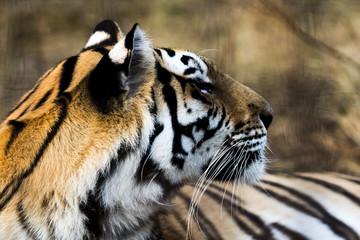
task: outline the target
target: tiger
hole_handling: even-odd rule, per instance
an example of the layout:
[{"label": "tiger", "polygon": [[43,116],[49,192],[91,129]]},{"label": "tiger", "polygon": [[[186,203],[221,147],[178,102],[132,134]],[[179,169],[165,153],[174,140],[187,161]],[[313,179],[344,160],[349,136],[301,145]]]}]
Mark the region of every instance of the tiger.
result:
[{"label": "tiger", "polygon": [[260,181],[251,185],[240,185],[233,182],[210,182],[207,187],[193,184],[185,186],[175,194],[171,205],[165,214],[160,215],[160,226],[164,235],[164,239],[225,239],[308,240],[338,240],[342,239],[351,240],[360,240],[360,177],[331,172],[309,172],[287,173],[278,172],[263,175]]},{"label": "tiger", "polygon": [[126,35],[122,32],[117,23],[111,20],[104,20],[96,25],[92,34],[84,47],[78,54],[61,61],[43,75],[29,92],[24,95],[0,125],[0,239],[163,239],[158,217],[183,185],[200,179],[254,183],[265,170],[267,130],[273,119],[273,111],[270,105],[264,98],[220,70],[211,60],[183,49],[154,47],[146,33],[136,23]]},{"label": "tiger", "polygon": [[267,160],[265,156],[268,130],[273,118],[273,109],[264,98],[223,72],[210,60],[186,50],[154,47],[145,33],[136,23],[125,36],[115,21],[105,20],[97,24],[86,45],[78,54],[61,61],[45,73],[30,91],[24,95],[0,125],[0,239],[244,239],[359,239],[359,178],[332,173],[326,174],[264,174]]}]

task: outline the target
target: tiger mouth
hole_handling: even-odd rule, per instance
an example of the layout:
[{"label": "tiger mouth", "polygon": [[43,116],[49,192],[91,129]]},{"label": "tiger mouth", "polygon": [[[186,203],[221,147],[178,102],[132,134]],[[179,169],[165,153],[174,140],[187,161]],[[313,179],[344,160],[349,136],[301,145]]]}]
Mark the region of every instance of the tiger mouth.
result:
[{"label": "tiger mouth", "polygon": [[214,180],[225,181],[231,181],[238,180],[246,174],[246,170],[248,170],[252,165],[259,164],[259,165],[264,164],[265,160],[264,154],[266,142],[266,133],[260,135],[256,138],[252,137],[246,137],[235,140],[232,139],[224,148],[224,150],[219,153],[211,160],[206,169],[208,175],[212,177]]}]

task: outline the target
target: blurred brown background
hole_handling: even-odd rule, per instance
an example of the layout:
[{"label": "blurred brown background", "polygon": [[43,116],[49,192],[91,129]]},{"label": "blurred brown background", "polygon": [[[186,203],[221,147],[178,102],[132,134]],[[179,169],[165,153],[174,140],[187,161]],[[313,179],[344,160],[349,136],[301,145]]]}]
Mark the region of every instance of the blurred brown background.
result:
[{"label": "blurred brown background", "polygon": [[275,118],[269,133],[269,144],[273,153],[268,153],[272,162],[269,170],[335,170],[360,173],[360,41],[360,2],[356,0],[205,0],[198,1],[182,0],[173,1],[161,0],[144,1],[140,0],[61,0],[0,0],[0,119],[3,119],[21,96],[32,87],[38,77],[53,65],[63,59],[76,54],[82,49],[97,22],[107,18],[116,20],[125,34],[136,21],[147,31],[155,45],[188,49],[212,59],[224,70],[265,97],[274,106]]}]

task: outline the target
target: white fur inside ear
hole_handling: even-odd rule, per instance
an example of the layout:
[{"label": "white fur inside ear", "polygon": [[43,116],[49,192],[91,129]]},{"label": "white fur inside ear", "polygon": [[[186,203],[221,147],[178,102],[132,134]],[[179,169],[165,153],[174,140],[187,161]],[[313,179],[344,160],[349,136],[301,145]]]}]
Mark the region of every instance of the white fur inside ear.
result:
[{"label": "white fur inside ear", "polygon": [[85,47],[85,48],[89,48],[90,47],[98,44],[108,39],[110,39],[110,34],[105,32],[106,31],[96,31],[90,38],[87,43]]},{"label": "white fur inside ear", "polygon": [[128,50],[125,46],[125,38],[123,38],[111,49],[109,53],[109,57],[113,63],[118,64],[122,64],[124,63],[126,58],[128,54]]},{"label": "white fur inside ear", "polygon": [[143,31],[138,27],[137,27],[134,34],[134,40],[133,51],[134,55],[138,55],[141,56],[142,62],[146,64],[150,63],[151,65],[154,61],[152,46],[152,43],[147,37],[144,31]]}]

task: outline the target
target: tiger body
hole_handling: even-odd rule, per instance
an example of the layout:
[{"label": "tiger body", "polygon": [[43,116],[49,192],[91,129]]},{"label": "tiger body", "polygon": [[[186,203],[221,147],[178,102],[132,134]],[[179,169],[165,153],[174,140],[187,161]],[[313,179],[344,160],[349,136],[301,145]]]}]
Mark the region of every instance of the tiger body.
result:
[{"label": "tiger body", "polygon": [[[178,239],[183,234],[175,227],[182,226],[182,219],[174,218],[173,213],[188,208],[179,197],[191,196],[192,188],[186,187],[180,191],[185,184],[195,183],[205,190],[208,182],[219,180],[224,182],[222,188],[231,183],[255,183],[264,172],[266,160],[264,154],[267,138],[267,131],[272,119],[272,108],[262,97],[222,72],[209,60],[185,50],[165,48],[154,48],[142,30],[136,25],[125,36],[115,22],[105,20],[97,25],[87,44],[79,54],[60,62],[41,77],[32,90],[26,93],[0,126],[0,239],[163,239]],[[262,209],[251,208],[249,204],[258,205],[276,201],[258,193],[259,187],[233,198],[243,200],[245,209],[273,220],[264,220],[263,226],[257,222],[251,222],[249,229],[257,234],[250,234],[232,223],[233,229],[241,239],[259,239],[262,231],[270,232],[274,238],[278,237],[269,224],[283,212],[273,215]],[[200,208],[219,206],[218,201],[209,198],[209,193],[216,190],[217,182],[208,187]],[[218,238],[209,228],[205,236],[211,239],[226,239],[228,235]],[[174,196],[177,203],[167,218],[163,216],[171,205]],[[195,237],[203,237],[194,225],[189,224]],[[196,209],[196,204],[192,203],[189,209]],[[174,219],[179,221],[167,227]],[[229,199],[226,192],[223,199]],[[173,236],[174,231],[181,235]]]},{"label": "tiger body", "polygon": [[192,206],[191,202],[196,200],[204,189],[191,186],[186,186],[174,196],[173,204],[166,215],[161,216],[161,225],[166,239],[217,239],[247,239],[286,240],[290,239],[297,240],[316,239],[337,240],[344,239],[353,240],[360,239],[360,178],[336,173],[299,173],[295,174],[267,174],[262,176],[262,181],[251,186],[214,182],[203,192],[198,205],[190,219],[188,213]]},{"label": "tiger body", "polygon": [[[216,169],[218,178],[241,178],[244,182],[256,179],[263,171],[265,162],[263,152],[266,142],[266,128],[270,124],[272,115],[270,106],[263,98],[220,71],[211,62],[188,51],[164,48],[154,48],[143,32],[137,25],[124,37],[116,23],[106,20],[98,24],[85,47],[80,53],[61,62],[48,71],[20,101],[0,126],[0,239],[160,239],[157,217],[179,188],[190,181],[195,181],[205,173],[209,174]],[[229,166],[237,168],[236,174],[226,175]],[[244,158],[237,165],[233,165],[235,158]]]}]

